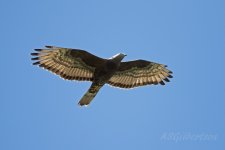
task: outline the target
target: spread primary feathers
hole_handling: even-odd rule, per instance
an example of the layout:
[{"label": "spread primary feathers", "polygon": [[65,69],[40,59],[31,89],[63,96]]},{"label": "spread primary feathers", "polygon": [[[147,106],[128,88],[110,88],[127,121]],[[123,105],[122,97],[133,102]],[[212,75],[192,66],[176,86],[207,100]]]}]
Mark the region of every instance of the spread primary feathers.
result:
[{"label": "spread primary feathers", "polygon": [[100,89],[105,84],[109,84],[116,87],[123,88],[128,88],[126,89],[152,84],[156,85],[158,84],[165,85],[165,81],[169,82],[168,78],[172,78],[172,72],[166,68],[166,65],[156,63],[144,60],[138,60],[123,62],[121,62],[126,55],[120,53],[116,55],[109,59],[104,59],[96,56],[84,50],[76,49],[65,48],[50,46],[46,46],[46,49],[35,49],[35,53],[30,54],[35,57],[31,59],[37,61],[32,64],[37,65],[50,71],[58,75],[67,80],[89,81],[93,82],[91,86],[84,96],[81,99],[78,104],[81,106],[89,104],[96,95]]}]

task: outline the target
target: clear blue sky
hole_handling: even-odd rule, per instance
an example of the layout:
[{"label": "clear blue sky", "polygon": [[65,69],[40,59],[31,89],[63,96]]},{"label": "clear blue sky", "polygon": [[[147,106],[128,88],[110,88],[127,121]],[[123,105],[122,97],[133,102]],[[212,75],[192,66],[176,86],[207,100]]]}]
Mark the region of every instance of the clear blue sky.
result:
[{"label": "clear blue sky", "polygon": [[[207,150],[212,149],[221,150],[225,148],[225,102],[224,81],[225,71],[224,67],[225,45],[225,1],[221,0],[140,0],[136,1],[122,0],[105,1],[101,0],[20,0],[16,1],[8,0],[0,0],[0,39],[1,43],[0,70],[0,150],[99,150],[103,149],[112,150],[149,150],[153,149],[160,150],[166,149],[177,150],[197,150],[202,149]],[[167,64],[174,73],[174,78],[165,86],[148,86],[130,90],[122,90],[106,86],[102,89],[88,108],[81,108],[76,105],[91,84],[87,82],[74,82],[66,81],[42,69],[31,65],[30,54],[34,48],[41,48],[45,45],[51,45],[84,49],[101,57],[108,58],[117,53],[122,52],[128,55],[125,60],[144,59]]]}]

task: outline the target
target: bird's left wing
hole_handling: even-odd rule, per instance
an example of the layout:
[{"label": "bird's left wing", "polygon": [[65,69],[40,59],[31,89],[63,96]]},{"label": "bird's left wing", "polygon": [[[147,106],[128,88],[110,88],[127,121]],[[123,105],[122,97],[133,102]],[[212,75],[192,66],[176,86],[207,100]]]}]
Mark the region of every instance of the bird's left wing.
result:
[{"label": "bird's left wing", "polygon": [[136,61],[121,62],[120,66],[118,70],[111,78],[108,82],[108,84],[109,84],[116,87],[125,88],[132,88],[140,86],[148,85],[152,84],[156,85],[158,84],[165,85],[164,81],[169,82],[169,79],[167,78],[172,78],[172,71],[168,70],[166,65],[164,65],[156,63],[143,60],[134,60]]},{"label": "bird's left wing", "polygon": [[88,81],[92,81],[95,68],[97,67],[106,61],[106,60],[96,56],[86,51],[78,49],[73,49],[65,48],[50,46],[46,46],[46,49],[34,49],[38,52],[34,53],[31,53],[32,56],[37,56],[31,59],[37,61],[32,64],[34,65],[38,65],[43,68],[48,70],[60,76],[65,79],[70,80]]}]

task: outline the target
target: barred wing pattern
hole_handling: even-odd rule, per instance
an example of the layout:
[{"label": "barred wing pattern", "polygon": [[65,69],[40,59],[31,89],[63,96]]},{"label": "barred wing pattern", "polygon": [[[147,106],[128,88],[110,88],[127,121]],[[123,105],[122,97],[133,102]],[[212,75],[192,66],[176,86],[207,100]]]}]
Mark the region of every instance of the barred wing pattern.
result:
[{"label": "barred wing pattern", "polygon": [[165,85],[164,81],[169,82],[169,79],[167,78],[172,78],[172,72],[166,68],[168,66],[160,64],[143,60],[134,60],[136,61],[123,62],[122,61],[118,71],[116,72],[108,82],[110,85],[121,88],[132,88],[140,86],[148,85],[152,84],[156,85],[158,84]]},{"label": "barred wing pattern", "polygon": [[31,53],[32,56],[37,56],[31,59],[37,61],[32,64],[34,65],[38,65],[43,68],[48,70],[60,76],[65,79],[69,80],[88,81],[92,81],[95,68],[97,68],[99,64],[103,64],[106,60],[93,55],[83,50],[77,49],[62,48],[58,47],[50,46],[46,46],[46,49],[35,49],[36,53]]}]

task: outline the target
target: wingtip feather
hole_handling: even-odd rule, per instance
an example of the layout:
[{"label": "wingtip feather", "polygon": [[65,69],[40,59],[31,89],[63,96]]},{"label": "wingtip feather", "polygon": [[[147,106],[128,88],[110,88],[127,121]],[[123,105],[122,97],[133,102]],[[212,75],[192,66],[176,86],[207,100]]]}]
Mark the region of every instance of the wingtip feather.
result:
[{"label": "wingtip feather", "polygon": [[45,47],[48,48],[53,48],[53,46],[46,45]]},{"label": "wingtip feather", "polygon": [[162,81],[158,82],[162,85],[164,85],[166,84]]},{"label": "wingtip feather", "polygon": [[42,49],[33,49],[38,52],[42,51]]},{"label": "wingtip feather", "polygon": [[165,78],[164,81],[169,82],[171,81],[167,78]]},{"label": "wingtip feather", "polygon": [[32,56],[38,56],[40,54],[38,53],[31,53]]},{"label": "wingtip feather", "polygon": [[39,60],[39,57],[33,57],[35,58],[31,58],[31,60]]},{"label": "wingtip feather", "polygon": [[39,60],[38,62],[34,62],[33,65],[39,65],[40,64]]},{"label": "wingtip feather", "polygon": [[173,76],[171,75],[167,76],[170,78],[173,78]]}]

